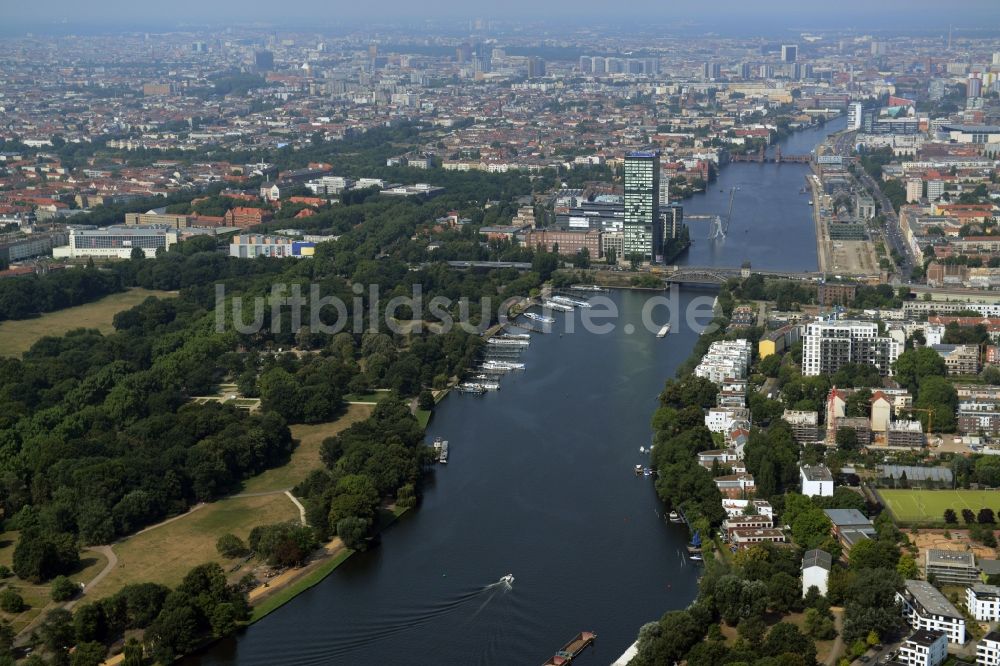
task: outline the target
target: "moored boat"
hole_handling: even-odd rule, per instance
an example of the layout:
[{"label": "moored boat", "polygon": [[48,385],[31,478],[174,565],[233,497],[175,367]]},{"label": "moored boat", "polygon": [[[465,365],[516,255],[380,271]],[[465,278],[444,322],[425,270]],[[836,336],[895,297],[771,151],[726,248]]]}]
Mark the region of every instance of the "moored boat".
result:
[{"label": "moored boat", "polygon": [[580,632],[580,633],[561,648],[555,655],[545,662],[542,666],[564,666],[570,663],[597,639],[595,632]]},{"label": "moored boat", "polygon": [[657,338],[662,338],[666,336],[670,332],[671,328],[671,324],[667,323],[660,329],[656,335]]}]

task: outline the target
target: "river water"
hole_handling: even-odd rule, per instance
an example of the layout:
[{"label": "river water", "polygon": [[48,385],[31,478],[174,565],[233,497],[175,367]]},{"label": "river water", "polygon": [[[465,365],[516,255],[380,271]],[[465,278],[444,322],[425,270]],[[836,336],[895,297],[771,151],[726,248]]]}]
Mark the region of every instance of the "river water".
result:
[{"label": "river water", "polygon": [[[746,260],[754,267],[771,270],[816,271],[818,266],[812,207],[808,204],[812,193],[801,193],[810,170],[806,164],[731,163],[723,168],[717,180],[709,185],[707,192],[683,201],[685,215],[720,215],[724,220],[728,214],[731,189],[735,187],[729,233],[725,239],[709,240],[709,222],[689,220],[691,237],[694,241],[687,253],[674,262],[681,265],[738,267]],[[830,133],[846,127],[846,118],[840,117],[823,126],[796,132],[780,145],[785,155],[807,154]]]},{"label": "river water", "polygon": [[[703,314],[714,292],[689,289],[673,293],[671,334],[660,340],[653,333],[667,315],[665,307],[654,310],[655,328],[643,325],[643,308],[656,293],[621,291],[605,295],[620,312],[610,333],[587,332],[581,322],[582,311],[557,315],[556,333],[534,335],[522,359],[527,369],[504,378],[501,391],[480,397],[451,394],[437,407],[427,435],[450,440],[450,462],[436,467],[428,481],[421,506],[387,530],[379,548],[353,556],[330,577],[236,637],[221,641],[186,663],[257,666],[277,664],[486,664],[539,665],[580,630],[597,631],[598,641],[576,662],[585,666],[611,663],[635,639],[638,628],[669,610],[686,607],[696,595],[698,565],[685,558],[686,530],[664,521],[651,478],[637,477],[632,468],[649,460],[638,449],[651,443],[650,420],[659,390],[690,353],[705,318],[689,320],[683,315],[699,303]],[[807,168],[801,165],[738,165],[725,167],[716,187],[684,204],[687,212],[726,212],[729,186],[741,184],[729,239],[712,245],[700,235],[685,261],[694,265],[737,265],[747,258],[758,268],[816,270],[814,233],[806,195],[798,195]],[[787,154],[805,152],[841,123],[799,134],[782,147]],[[511,588],[496,582],[507,572],[516,576]],[[736,231],[754,219],[754,233]],[[559,335],[570,319],[577,331]]]}]

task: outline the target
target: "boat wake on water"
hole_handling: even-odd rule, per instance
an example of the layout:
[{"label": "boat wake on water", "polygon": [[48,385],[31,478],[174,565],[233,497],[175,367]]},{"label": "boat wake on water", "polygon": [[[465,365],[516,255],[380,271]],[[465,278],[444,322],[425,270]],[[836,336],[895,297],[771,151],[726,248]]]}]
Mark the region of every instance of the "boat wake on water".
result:
[{"label": "boat wake on water", "polygon": [[502,597],[512,590],[514,576],[507,574],[496,581],[485,586],[459,593],[446,600],[430,606],[390,612],[369,628],[351,632],[350,636],[334,639],[333,644],[323,648],[326,658],[348,654],[380,641],[401,633],[417,629],[430,623],[450,616],[461,623],[461,616],[469,613],[474,604],[478,604],[465,621],[466,625],[471,622],[498,597]]}]

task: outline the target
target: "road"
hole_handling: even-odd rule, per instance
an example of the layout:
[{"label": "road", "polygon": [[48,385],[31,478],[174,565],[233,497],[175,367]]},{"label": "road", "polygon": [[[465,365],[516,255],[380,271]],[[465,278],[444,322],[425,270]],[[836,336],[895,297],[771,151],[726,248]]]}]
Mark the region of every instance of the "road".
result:
[{"label": "road", "polygon": [[891,203],[876,182],[862,167],[857,170],[860,181],[874,198],[885,221],[880,233],[885,241],[886,247],[895,250],[902,259],[898,266],[898,273],[901,281],[909,281],[915,262],[909,247],[903,239],[898,217]]}]

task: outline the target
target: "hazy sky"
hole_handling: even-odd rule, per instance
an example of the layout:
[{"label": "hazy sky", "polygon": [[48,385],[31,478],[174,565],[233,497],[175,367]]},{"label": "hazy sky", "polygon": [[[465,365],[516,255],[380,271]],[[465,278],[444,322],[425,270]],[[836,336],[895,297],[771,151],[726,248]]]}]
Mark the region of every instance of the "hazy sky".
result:
[{"label": "hazy sky", "polygon": [[958,27],[1000,29],[1000,0],[712,0],[705,2],[662,0],[629,0],[619,3],[599,0],[378,0],[374,2],[348,2],[344,0],[177,0],[151,2],[147,0],[0,0],[3,23],[34,26],[64,22],[93,25],[138,25],[153,22],[198,24],[225,21],[243,24],[253,22],[282,24],[309,19],[317,25],[330,25],[340,21],[384,23],[391,19],[464,21],[474,17],[501,19],[545,20],[557,29],[561,21],[599,20],[606,23],[694,21],[701,25],[727,25],[742,21],[752,25],[770,25],[775,28],[828,26],[880,29],[946,26],[949,22]]}]

